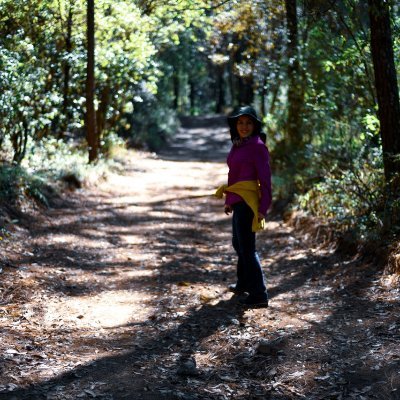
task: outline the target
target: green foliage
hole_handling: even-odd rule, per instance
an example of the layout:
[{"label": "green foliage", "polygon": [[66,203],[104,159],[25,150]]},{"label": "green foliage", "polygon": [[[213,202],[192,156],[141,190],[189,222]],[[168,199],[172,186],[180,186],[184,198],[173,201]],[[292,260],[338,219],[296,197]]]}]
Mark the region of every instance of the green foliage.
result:
[{"label": "green foliage", "polygon": [[110,160],[114,159],[120,153],[126,151],[126,141],[120,136],[116,132],[109,131],[103,138],[101,144],[102,154],[105,159]]},{"label": "green foliage", "polygon": [[[273,163],[275,167],[277,194],[282,198],[292,193],[290,185],[295,184],[296,192],[293,206],[329,221],[340,230],[352,229],[362,239],[378,234],[385,223],[385,203],[389,201],[386,193],[379,130],[374,93],[373,69],[369,46],[367,9],[365,2],[355,2],[353,8],[349,8],[345,2],[337,2],[328,10],[315,3],[306,7],[304,16],[298,20],[301,36],[300,56],[305,94],[302,115],[303,124],[301,133],[306,148],[288,151],[285,145],[285,96],[278,96],[278,106],[265,117],[270,134],[269,142],[273,152]],[[295,158],[298,168],[294,171],[287,167],[289,158]],[[398,46],[399,34],[394,29],[394,47]],[[397,66],[400,60],[397,52]]]},{"label": "green foliage", "polygon": [[[2,123],[0,127],[0,147],[6,138],[12,143],[14,162],[20,162],[25,156],[27,142],[33,138],[37,143],[45,137],[63,137],[67,131],[78,135],[84,129],[86,56],[86,1],[74,0],[18,2],[3,0],[0,4],[0,28],[2,35],[0,42],[0,116]],[[126,114],[127,105],[142,102],[141,95],[142,91],[156,95],[162,72],[156,55],[166,47],[179,45],[178,35],[196,21],[201,24],[202,9],[192,9],[190,2],[171,5],[158,5],[148,8],[144,2],[134,2],[102,0],[96,2],[96,103],[98,128],[104,143],[109,132],[120,131],[123,127],[122,115]],[[151,135],[141,135],[145,141]],[[166,103],[165,110],[169,110],[170,105]],[[164,108],[164,104],[159,104],[158,109]],[[143,13],[144,8],[151,13]],[[154,119],[153,124],[161,119]],[[160,126],[156,131],[164,129]]]},{"label": "green foliage", "polygon": [[119,133],[123,137],[125,137],[129,145],[136,148],[141,148],[145,147],[151,151],[156,151],[166,144],[167,139],[175,132],[178,126],[177,122],[176,111],[168,108],[157,100],[159,99],[150,93],[143,92],[141,95],[141,102],[138,102],[129,110],[124,114],[121,120],[122,124]]},{"label": "green foliage", "polygon": [[[101,157],[97,163],[93,165],[87,163],[87,154],[84,141],[67,140],[52,138],[46,138],[39,143],[29,142],[27,154],[21,165],[30,176],[40,177],[51,184],[56,188],[65,176],[72,175],[82,182],[93,180],[97,180],[103,176],[107,175],[107,171],[113,168],[116,164],[112,159]],[[117,149],[124,146],[124,142],[120,139],[115,137],[115,134],[110,134],[107,138],[106,148],[109,153],[113,154],[117,152]]]},{"label": "green foliage", "polygon": [[[152,58],[156,51],[150,39],[150,35],[152,28],[150,18],[140,15],[140,10],[132,3],[105,0],[97,3],[98,27],[96,34],[96,41],[98,46],[97,57],[97,88],[99,103],[97,114],[98,115],[99,128],[118,130],[120,117],[128,102],[135,102],[141,87],[145,87],[147,91],[154,93],[157,91],[157,83],[158,69]],[[140,19],[141,24],[137,24]]]},{"label": "green foliage", "polygon": [[0,199],[10,205],[16,205],[26,197],[29,197],[34,199],[40,203],[47,206],[48,204],[47,193],[53,192],[46,181],[39,175],[30,175],[23,167],[14,165],[14,166],[1,165],[0,168]]},{"label": "green foliage", "polygon": [[[36,144],[32,139],[28,141],[26,155],[21,165],[5,163],[0,166],[0,201],[10,205],[18,205],[26,198],[30,198],[43,205],[48,206],[52,197],[56,195],[59,189],[64,187],[65,177],[72,176],[79,182],[83,184],[87,181],[96,181],[106,176],[113,170],[120,167],[118,162],[101,157],[96,164],[88,164],[85,144],[71,140],[67,141],[54,138],[45,138]],[[125,146],[124,141],[114,134],[109,134],[105,146],[109,153],[116,157]]]},{"label": "green foliage", "polygon": [[303,189],[303,194],[298,194],[294,203],[300,209],[329,221],[334,226],[340,230],[352,229],[358,232],[361,239],[365,239],[369,235],[378,233],[383,225],[384,215],[385,187],[383,174],[382,155],[380,147],[371,147],[367,140],[363,142],[347,137],[347,141],[339,137],[333,136],[320,144],[309,145],[305,155],[306,163],[308,164],[307,173],[301,175],[304,184]]},{"label": "green foliage", "polygon": [[[0,158],[7,163],[2,168],[2,194],[8,199],[29,195],[45,202],[45,181],[56,182],[70,172],[81,180],[95,173],[102,175],[107,167],[106,159],[126,144],[157,151],[177,129],[178,114],[199,114],[230,109],[236,103],[247,101],[254,103],[264,118],[274,171],[274,188],[276,197],[292,196],[295,186],[297,206],[344,227],[355,226],[369,228],[380,224],[385,199],[372,65],[369,44],[367,2],[330,2],[329,8],[322,2],[303,2],[298,9],[299,46],[298,57],[300,68],[299,86],[304,102],[300,107],[302,125],[298,133],[305,148],[288,150],[287,140],[288,98],[288,66],[294,61],[288,59],[285,2],[281,0],[232,0],[226,3],[215,0],[163,2],[149,0],[127,1],[99,0],[95,2],[96,40],[96,117],[102,148],[102,158],[97,165],[88,168],[84,135],[86,60],[86,2],[82,0],[0,0]],[[393,40],[396,65],[400,67],[400,20],[397,6],[392,6]]]},{"label": "green foliage", "polygon": [[[211,15],[211,21],[212,27],[209,34],[209,47],[210,59],[216,66],[223,67],[229,76],[224,82],[227,88],[227,97],[231,101],[226,105],[231,106],[250,101],[256,103],[268,103],[270,109],[274,107],[273,92],[278,91],[284,77],[282,58],[284,45],[283,41],[285,18],[285,11],[284,0],[264,1],[256,0],[251,2],[240,0],[236,0],[224,4]],[[250,92],[250,96],[243,96],[246,91]],[[264,111],[265,104],[260,104],[260,108]]]},{"label": "green foliage", "polygon": [[0,127],[0,138],[2,142],[6,136],[9,136],[13,145],[13,161],[20,162],[24,157],[28,137],[41,137],[46,130],[50,128],[51,120],[55,114],[56,106],[60,103],[57,94],[46,96],[41,95],[45,82],[47,71],[36,60],[34,48],[29,39],[21,37],[18,46],[12,51],[0,47],[0,78],[3,89],[0,93],[0,117],[3,122]]}]

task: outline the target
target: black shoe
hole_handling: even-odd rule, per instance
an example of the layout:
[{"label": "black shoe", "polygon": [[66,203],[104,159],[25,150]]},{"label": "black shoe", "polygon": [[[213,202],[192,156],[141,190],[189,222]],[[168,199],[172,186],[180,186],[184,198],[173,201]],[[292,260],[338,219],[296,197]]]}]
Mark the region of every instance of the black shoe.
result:
[{"label": "black shoe", "polygon": [[252,308],[264,308],[268,307],[268,299],[267,295],[262,295],[258,296],[254,295],[250,295],[246,298],[238,301],[242,304],[247,307]]},{"label": "black shoe", "polygon": [[230,291],[237,295],[242,295],[246,293],[247,293],[246,290],[243,289],[234,284],[232,284],[228,286],[229,291]]}]

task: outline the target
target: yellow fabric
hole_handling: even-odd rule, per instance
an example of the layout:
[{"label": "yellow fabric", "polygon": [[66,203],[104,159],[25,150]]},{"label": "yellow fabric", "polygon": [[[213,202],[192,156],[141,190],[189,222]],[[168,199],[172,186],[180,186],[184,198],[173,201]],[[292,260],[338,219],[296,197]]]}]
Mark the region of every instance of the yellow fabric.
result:
[{"label": "yellow fabric", "polygon": [[243,199],[252,210],[254,215],[252,226],[252,231],[255,232],[259,231],[265,228],[265,218],[258,222],[258,212],[260,193],[259,185],[258,181],[254,180],[247,181],[240,181],[234,184],[229,186],[225,184],[220,186],[215,193],[216,198],[222,198],[225,192],[230,192],[235,193],[242,197]]}]

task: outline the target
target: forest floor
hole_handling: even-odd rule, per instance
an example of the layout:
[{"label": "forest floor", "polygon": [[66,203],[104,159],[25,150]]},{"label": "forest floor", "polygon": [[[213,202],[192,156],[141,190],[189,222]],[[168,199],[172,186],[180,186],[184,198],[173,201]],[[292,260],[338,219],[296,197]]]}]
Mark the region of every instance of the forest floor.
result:
[{"label": "forest floor", "polygon": [[238,298],[227,290],[228,284],[235,282],[235,256],[231,247],[230,218],[224,214],[222,201],[211,196],[217,186],[224,182],[227,170],[224,161],[230,144],[223,122],[217,118],[192,120],[191,125],[181,129],[172,144],[159,154],[131,151],[120,160],[122,171],[83,189],[72,191],[53,201],[50,209],[27,208],[19,222],[10,220],[8,228],[13,235],[1,242],[0,267],[0,399],[260,399],[400,399],[399,290],[386,284],[379,267],[360,258],[345,259],[326,246],[307,240],[277,216],[270,216],[266,230],[258,234],[258,248],[268,282],[270,306],[264,309],[246,309],[238,305]]}]

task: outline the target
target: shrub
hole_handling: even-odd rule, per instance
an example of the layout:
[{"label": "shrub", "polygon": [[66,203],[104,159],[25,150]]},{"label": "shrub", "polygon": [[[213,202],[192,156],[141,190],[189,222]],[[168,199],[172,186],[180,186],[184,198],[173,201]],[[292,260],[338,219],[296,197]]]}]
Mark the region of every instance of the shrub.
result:
[{"label": "shrub", "polygon": [[355,230],[358,234],[359,238],[363,240],[372,235],[376,235],[383,225],[383,217],[385,197],[385,191],[381,149],[377,148],[362,147],[359,151],[357,156],[347,148],[343,146],[335,149],[336,158],[331,159],[326,152],[318,155],[323,158],[314,159],[313,165],[320,168],[321,176],[319,181],[303,194],[298,195],[296,199],[296,206],[301,209],[313,215],[327,219],[339,230]]}]

